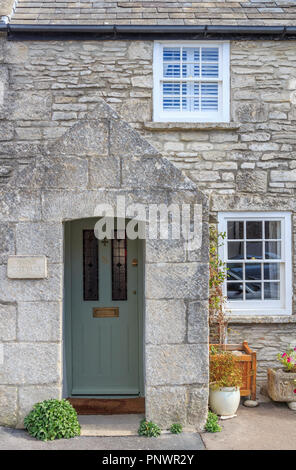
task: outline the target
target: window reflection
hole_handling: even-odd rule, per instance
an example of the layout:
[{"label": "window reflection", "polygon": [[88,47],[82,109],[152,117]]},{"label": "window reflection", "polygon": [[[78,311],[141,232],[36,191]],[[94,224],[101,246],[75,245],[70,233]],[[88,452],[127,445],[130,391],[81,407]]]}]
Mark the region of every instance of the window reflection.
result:
[{"label": "window reflection", "polygon": [[244,246],[243,242],[228,242],[228,259],[240,259],[244,258]]},{"label": "window reflection", "polygon": [[260,221],[247,221],[246,224],[246,238],[249,239],[262,239],[262,222]]},{"label": "window reflection", "polygon": [[246,299],[249,300],[254,300],[261,299],[262,293],[262,284],[260,283],[246,283]]},{"label": "window reflection", "polygon": [[228,239],[242,239],[244,238],[244,234],[243,225],[244,225],[242,221],[228,221],[227,224],[227,235]]}]

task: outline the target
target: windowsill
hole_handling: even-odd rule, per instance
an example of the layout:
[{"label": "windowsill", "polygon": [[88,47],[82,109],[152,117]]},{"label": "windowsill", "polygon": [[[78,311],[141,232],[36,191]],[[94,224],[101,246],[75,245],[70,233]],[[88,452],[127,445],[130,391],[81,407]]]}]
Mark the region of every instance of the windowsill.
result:
[{"label": "windowsill", "polygon": [[230,324],[249,324],[254,323],[258,324],[277,323],[296,323],[296,315],[230,315],[226,318],[228,318]]},{"label": "windowsill", "polygon": [[148,130],[154,131],[161,130],[167,130],[171,131],[180,130],[184,131],[189,130],[189,131],[194,130],[226,130],[224,131],[231,130],[235,130],[240,127],[240,123],[236,122],[232,122],[228,123],[224,122],[215,122],[211,123],[201,122],[144,122],[144,128]]}]

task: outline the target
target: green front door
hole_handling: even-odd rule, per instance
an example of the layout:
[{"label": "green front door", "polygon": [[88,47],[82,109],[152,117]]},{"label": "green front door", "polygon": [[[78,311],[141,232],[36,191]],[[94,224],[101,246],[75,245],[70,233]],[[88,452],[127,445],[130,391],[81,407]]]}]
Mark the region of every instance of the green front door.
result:
[{"label": "green front door", "polygon": [[141,369],[139,329],[140,329],[138,296],[139,292],[139,264],[138,240],[118,240],[99,240],[95,238],[93,230],[97,219],[85,219],[70,223],[66,234],[67,252],[70,259],[67,265],[68,274],[66,288],[71,290],[71,295],[67,295],[71,305],[67,305],[68,317],[70,325],[67,366],[71,384],[68,384],[70,396],[140,396]]}]

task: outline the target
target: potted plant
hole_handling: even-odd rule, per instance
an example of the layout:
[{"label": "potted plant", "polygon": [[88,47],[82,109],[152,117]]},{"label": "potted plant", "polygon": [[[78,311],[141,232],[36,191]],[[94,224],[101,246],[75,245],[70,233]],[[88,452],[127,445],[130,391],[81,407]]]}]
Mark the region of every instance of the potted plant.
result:
[{"label": "potted plant", "polygon": [[240,400],[240,388],[242,384],[242,372],[233,354],[226,351],[210,356],[210,385],[209,402],[211,410],[215,413],[221,416],[232,416],[236,413]]},{"label": "potted plant", "polygon": [[283,369],[274,369],[272,368],[268,369],[268,393],[272,400],[282,402],[287,402],[288,407],[294,411],[296,410],[296,347],[291,347],[283,353],[278,353],[277,357],[279,362],[283,365]]},{"label": "potted plant", "polygon": [[210,237],[209,260],[210,269],[209,278],[209,309],[210,345],[210,351],[212,355],[214,350],[218,352],[225,351],[242,352],[235,355],[235,361],[238,363],[243,375],[243,382],[240,391],[240,395],[246,397],[250,396],[252,401],[256,401],[256,370],[257,366],[256,359],[256,353],[249,348],[247,341],[244,341],[240,344],[227,344],[228,318],[229,320],[226,302],[226,298],[223,293],[223,284],[227,276],[227,269],[226,264],[219,258],[219,247],[223,245],[227,233],[219,233],[214,225],[210,225]]}]

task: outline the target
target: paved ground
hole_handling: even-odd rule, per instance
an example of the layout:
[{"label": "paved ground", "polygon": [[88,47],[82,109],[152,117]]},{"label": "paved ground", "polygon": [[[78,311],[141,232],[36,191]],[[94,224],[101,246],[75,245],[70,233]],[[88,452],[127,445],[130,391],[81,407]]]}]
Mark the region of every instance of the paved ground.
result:
[{"label": "paved ground", "polygon": [[222,426],[222,432],[213,434],[209,433],[200,434],[185,432],[180,435],[165,434],[157,438],[148,438],[136,436],[95,437],[83,436],[67,440],[60,440],[44,443],[29,436],[25,431],[8,428],[0,427],[0,450],[18,450],[22,449],[43,450],[124,450],[201,450],[205,448],[209,450],[296,450],[296,412],[291,411],[285,403],[263,402],[256,408],[247,408],[241,405],[236,418],[220,422]]},{"label": "paved ground", "polygon": [[296,412],[291,411],[285,403],[267,402],[269,403],[261,403],[257,408],[248,408],[241,405],[238,410],[237,417],[226,421],[222,421],[222,431],[214,434],[208,433],[201,434],[207,450],[296,450]]},{"label": "paved ground", "polygon": [[204,450],[204,445],[199,434],[195,433],[183,433],[180,435],[165,434],[157,438],[149,438],[137,436],[111,437],[89,437],[83,436],[67,440],[58,440],[50,442],[41,442],[29,436],[25,431],[8,428],[0,427],[0,450]]}]

